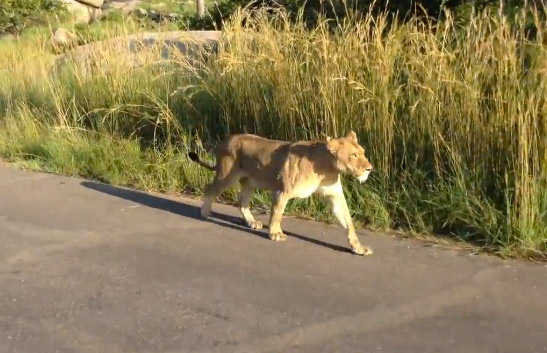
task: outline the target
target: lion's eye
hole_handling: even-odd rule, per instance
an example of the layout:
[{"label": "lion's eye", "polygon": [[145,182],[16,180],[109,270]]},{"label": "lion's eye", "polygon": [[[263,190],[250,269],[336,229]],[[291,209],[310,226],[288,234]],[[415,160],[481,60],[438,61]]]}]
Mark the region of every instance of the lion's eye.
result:
[{"label": "lion's eye", "polygon": [[350,155],[354,158],[357,158],[359,156],[355,153],[354,153]]}]

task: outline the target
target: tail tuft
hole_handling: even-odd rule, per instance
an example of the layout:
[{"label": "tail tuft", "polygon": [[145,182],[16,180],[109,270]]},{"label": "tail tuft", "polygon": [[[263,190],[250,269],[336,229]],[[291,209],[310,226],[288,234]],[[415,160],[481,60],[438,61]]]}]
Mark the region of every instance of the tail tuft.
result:
[{"label": "tail tuft", "polygon": [[215,171],[215,167],[213,167],[207,164],[200,160],[199,156],[195,153],[193,152],[189,152],[188,155],[189,159],[197,163],[201,166],[211,171]]}]

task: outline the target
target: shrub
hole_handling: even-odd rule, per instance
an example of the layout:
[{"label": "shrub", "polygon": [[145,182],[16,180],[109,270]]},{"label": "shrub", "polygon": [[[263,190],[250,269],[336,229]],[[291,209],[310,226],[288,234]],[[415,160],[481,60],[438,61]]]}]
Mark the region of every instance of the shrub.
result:
[{"label": "shrub", "polygon": [[3,0],[0,4],[0,33],[9,33],[16,34],[30,26],[47,23],[49,17],[57,15],[63,15],[66,11],[64,5],[58,0]]}]

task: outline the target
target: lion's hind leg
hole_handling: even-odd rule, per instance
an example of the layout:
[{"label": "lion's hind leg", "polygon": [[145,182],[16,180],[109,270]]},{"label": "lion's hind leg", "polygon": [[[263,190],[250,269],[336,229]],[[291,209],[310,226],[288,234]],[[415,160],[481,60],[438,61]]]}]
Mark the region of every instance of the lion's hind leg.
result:
[{"label": "lion's hind leg", "polygon": [[245,221],[248,226],[253,229],[262,229],[263,227],[262,223],[256,220],[250,210],[250,199],[254,190],[254,186],[247,176],[240,179],[241,186],[241,190],[239,195],[240,201],[240,210],[241,214]]},{"label": "lion's hind leg", "polygon": [[203,204],[201,210],[201,215],[203,218],[207,218],[211,215],[212,211],[212,204],[215,198],[224,190],[234,185],[238,182],[240,176],[239,174],[239,170],[232,168],[233,164],[232,161],[227,161],[225,160],[221,162],[221,165],[217,166],[217,173],[215,177],[213,182],[205,189],[205,194]]}]

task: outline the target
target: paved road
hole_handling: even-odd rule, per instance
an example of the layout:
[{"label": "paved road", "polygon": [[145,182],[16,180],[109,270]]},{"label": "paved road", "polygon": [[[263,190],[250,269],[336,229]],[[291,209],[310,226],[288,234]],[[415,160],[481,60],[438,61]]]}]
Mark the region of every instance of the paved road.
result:
[{"label": "paved road", "polygon": [[215,222],[199,221],[196,201],[145,194],[81,180],[0,168],[0,353],[15,352],[170,352],[497,352],[520,353],[547,352],[547,266],[519,261],[508,261],[427,246],[417,240],[402,240],[361,232],[360,239],[374,247],[375,255],[363,259],[346,252],[345,235],[339,227],[287,218],[284,223],[285,229],[293,234],[286,243],[268,241],[264,232],[250,232],[239,225],[235,208],[219,205]]}]

